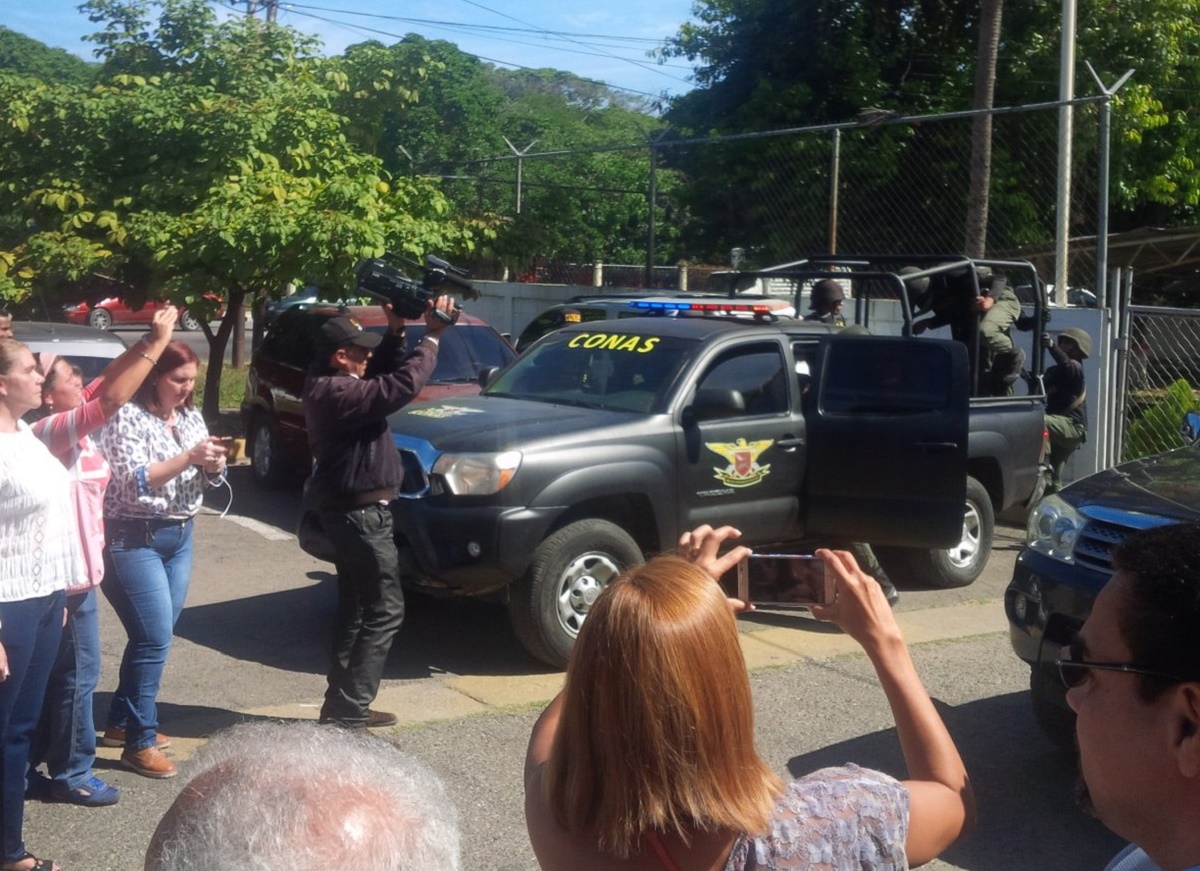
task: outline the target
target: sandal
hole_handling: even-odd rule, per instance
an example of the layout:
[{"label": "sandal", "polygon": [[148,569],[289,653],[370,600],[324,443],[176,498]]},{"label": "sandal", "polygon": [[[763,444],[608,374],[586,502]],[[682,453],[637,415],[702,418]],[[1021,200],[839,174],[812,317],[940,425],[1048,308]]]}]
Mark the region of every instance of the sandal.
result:
[{"label": "sandal", "polygon": [[[53,860],[44,859],[40,859],[27,851],[24,855],[13,861],[0,866],[0,871],[63,871]],[[24,868],[17,869],[15,865],[32,859],[34,864]]]}]

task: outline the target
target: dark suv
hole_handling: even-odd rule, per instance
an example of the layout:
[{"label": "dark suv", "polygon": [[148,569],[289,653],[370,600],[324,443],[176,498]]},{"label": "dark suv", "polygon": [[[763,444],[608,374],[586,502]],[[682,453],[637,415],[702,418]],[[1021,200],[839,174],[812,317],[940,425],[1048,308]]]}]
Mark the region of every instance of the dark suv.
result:
[{"label": "dark suv", "polygon": [[[344,313],[356,317],[368,331],[383,333],[387,321],[380,306],[339,306],[318,304],[312,307],[285,311],[274,322],[252,359],[247,375],[246,392],[241,406],[255,481],[263,487],[276,487],[289,480],[302,480],[307,474],[311,461],[301,397],[304,381],[313,355],[320,326],[330,318]],[[505,367],[516,355],[510,344],[488,324],[464,312],[456,325],[442,334],[436,368],[416,401],[440,400],[454,396],[478,393],[480,372],[491,367]],[[406,331],[408,346],[413,348],[424,333],[424,321],[409,321]]]},{"label": "dark suv", "polygon": [[1200,411],[1187,414],[1180,432],[1191,446],[1129,462],[1082,479],[1037,503],[1029,518],[1025,548],[1018,559],[1004,599],[1012,646],[1019,657],[1031,666],[1031,695],[1034,714],[1043,732],[1066,750],[1074,747],[1074,716],[1065,702],[1066,691],[1057,674],[1055,663],[1061,648],[1069,643],[1090,613],[1095,597],[1112,575],[1111,548],[1136,530],[1200,519]]}]

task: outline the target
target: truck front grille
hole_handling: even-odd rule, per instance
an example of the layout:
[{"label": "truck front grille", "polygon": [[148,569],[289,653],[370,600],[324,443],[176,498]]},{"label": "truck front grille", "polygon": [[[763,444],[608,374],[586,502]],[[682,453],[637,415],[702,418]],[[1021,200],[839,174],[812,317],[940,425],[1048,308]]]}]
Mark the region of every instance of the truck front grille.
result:
[{"label": "truck front grille", "polygon": [[429,479],[416,452],[399,448],[398,452],[402,461],[403,471],[403,479],[400,490],[399,497],[412,499],[421,498],[429,492]]}]

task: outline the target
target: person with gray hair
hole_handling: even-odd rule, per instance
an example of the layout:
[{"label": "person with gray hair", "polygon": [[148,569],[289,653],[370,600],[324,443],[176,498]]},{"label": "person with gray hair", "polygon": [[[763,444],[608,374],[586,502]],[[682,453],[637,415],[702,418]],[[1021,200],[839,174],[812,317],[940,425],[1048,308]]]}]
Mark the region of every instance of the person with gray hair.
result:
[{"label": "person with gray hair", "polygon": [[331,868],[359,868],[379,871],[458,871],[460,847],[457,813],[441,781],[429,769],[385,739],[357,730],[330,729],[313,723],[262,722],[235,726],[214,736],[191,763],[195,773],[159,823],[147,851],[144,871],[213,871],[235,867],[249,871],[324,871]]}]

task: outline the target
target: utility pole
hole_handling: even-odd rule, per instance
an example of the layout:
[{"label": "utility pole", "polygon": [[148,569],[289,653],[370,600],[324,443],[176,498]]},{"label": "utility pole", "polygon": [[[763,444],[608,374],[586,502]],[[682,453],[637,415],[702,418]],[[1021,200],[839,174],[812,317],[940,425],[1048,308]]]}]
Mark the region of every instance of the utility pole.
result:
[{"label": "utility pole", "polygon": [[256,15],[260,5],[265,11],[265,21],[275,23],[277,19],[278,5],[279,0],[247,0],[247,14],[252,17]]},{"label": "utility pole", "polygon": [[517,158],[516,165],[516,213],[520,215],[522,200],[522,189],[523,157],[533,146],[538,140],[534,139],[522,150],[517,149],[507,137],[502,137]]}]

